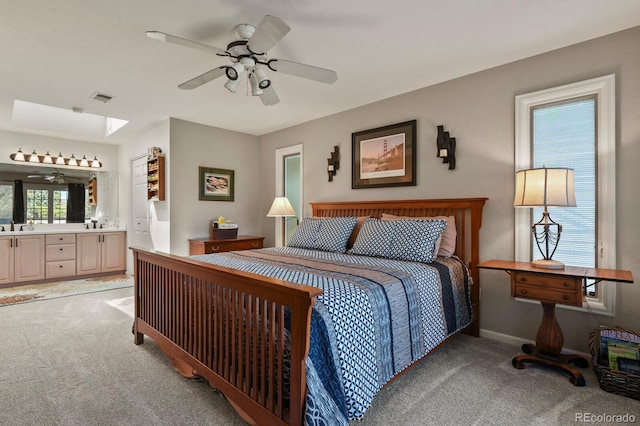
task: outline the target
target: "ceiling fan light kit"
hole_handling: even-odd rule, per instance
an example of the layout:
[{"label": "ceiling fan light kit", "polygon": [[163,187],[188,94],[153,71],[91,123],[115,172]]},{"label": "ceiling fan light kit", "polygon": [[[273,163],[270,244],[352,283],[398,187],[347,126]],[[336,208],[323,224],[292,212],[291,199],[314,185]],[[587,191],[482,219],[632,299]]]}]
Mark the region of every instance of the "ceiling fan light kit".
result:
[{"label": "ceiling fan light kit", "polygon": [[261,68],[256,67],[254,72],[253,74],[257,80],[258,81],[258,85],[260,89],[265,89],[270,86],[271,82],[266,75],[265,71]]},{"label": "ceiling fan light kit", "polygon": [[226,67],[226,68],[225,72],[228,79],[234,81],[238,79],[240,75],[244,72],[245,66],[242,62],[246,62],[247,61],[245,61],[238,62],[231,66]]},{"label": "ceiling fan light kit", "polygon": [[278,103],[279,99],[266,72],[265,67],[272,71],[308,79],[328,84],[334,83],[338,79],[335,71],[318,67],[275,58],[267,59],[267,52],[289,32],[291,28],[279,18],[267,15],[261,21],[257,27],[247,24],[241,24],[234,27],[239,39],[228,44],[226,50],[176,36],[157,31],[146,31],[147,36],[153,39],[209,52],[221,57],[228,57],[234,64],[215,68],[199,76],[178,85],[180,89],[189,90],[199,87],[225,74],[228,80],[223,86],[235,94],[242,75],[246,73],[251,89],[251,95],[260,97],[264,105],[274,105]]},{"label": "ceiling fan light kit", "polygon": [[224,87],[226,88],[233,93],[235,93],[237,92],[237,88],[239,84],[240,81],[237,79],[234,80],[230,79],[225,83]]}]

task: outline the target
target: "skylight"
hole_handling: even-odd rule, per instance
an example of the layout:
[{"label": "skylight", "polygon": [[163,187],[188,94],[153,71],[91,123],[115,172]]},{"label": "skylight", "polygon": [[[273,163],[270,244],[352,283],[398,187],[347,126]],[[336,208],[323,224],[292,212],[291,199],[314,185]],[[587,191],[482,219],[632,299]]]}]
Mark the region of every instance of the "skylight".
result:
[{"label": "skylight", "polygon": [[120,119],[82,112],[81,110],[75,109],[78,113],[68,109],[55,107],[18,100],[14,100],[12,122],[15,126],[41,131],[58,133],[96,139],[105,139],[128,123],[128,121]]}]

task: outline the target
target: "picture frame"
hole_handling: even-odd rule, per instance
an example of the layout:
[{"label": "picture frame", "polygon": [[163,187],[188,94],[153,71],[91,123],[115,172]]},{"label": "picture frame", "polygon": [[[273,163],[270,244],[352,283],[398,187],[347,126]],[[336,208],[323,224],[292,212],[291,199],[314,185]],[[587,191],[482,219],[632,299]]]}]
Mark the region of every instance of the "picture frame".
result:
[{"label": "picture frame", "polygon": [[373,188],[401,186],[416,186],[416,134],[417,120],[412,120],[404,122],[367,130],[352,133],[352,189]]},{"label": "picture frame", "polygon": [[199,200],[208,201],[234,201],[234,187],[235,183],[234,176],[234,170],[222,169],[206,167],[199,167]]}]

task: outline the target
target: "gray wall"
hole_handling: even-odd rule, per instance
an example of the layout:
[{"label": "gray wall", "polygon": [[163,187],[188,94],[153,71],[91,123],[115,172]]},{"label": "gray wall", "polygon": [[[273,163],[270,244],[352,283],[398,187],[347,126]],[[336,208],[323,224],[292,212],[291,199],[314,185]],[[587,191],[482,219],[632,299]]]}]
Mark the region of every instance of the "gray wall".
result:
[{"label": "gray wall", "polygon": [[[239,235],[261,235],[260,213],[257,209],[260,192],[260,177],[258,173],[258,138],[255,136],[171,118],[170,125],[170,172],[171,176],[170,183],[170,253],[187,256],[189,252],[188,238],[208,237],[208,227],[211,220],[220,216],[232,220],[239,225]],[[199,200],[199,181],[198,170],[200,166],[204,167],[234,170],[235,182],[235,202]]]},{"label": "gray wall", "polygon": [[[640,155],[640,55],[637,48],[640,43],[640,27],[632,29],[453,80],[269,134],[260,137],[259,181],[262,189],[259,210],[266,213],[274,197],[274,149],[302,143],[304,147],[304,179],[303,202],[306,207],[305,216],[310,214],[308,202],[330,200],[404,199],[451,197],[489,197],[485,205],[480,259],[514,259],[514,209],[512,205],[514,186],[514,99],[516,95],[612,73],[616,74],[617,196],[617,240],[618,268],[631,270],[636,278],[640,277],[640,232],[636,223],[640,200],[636,186],[640,179],[640,168],[636,165]],[[417,166],[417,187],[351,190],[351,133],[362,130],[410,120],[418,120]],[[541,315],[540,305],[513,301],[509,294],[509,276],[501,272],[481,271],[482,302],[481,311],[481,328],[495,335],[502,334],[534,340]],[[600,322],[640,329],[640,286],[619,283],[616,316],[612,318],[559,309],[558,318],[565,335],[565,347],[588,352],[588,334]],[[441,123],[457,140],[457,169],[451,172],[435,156],[436,127]],[[341,166],[333,182],[327,182],[326,160],[334,145],[340,145]],[[273,220],[259,215],[267,244],[274,244]]]}]

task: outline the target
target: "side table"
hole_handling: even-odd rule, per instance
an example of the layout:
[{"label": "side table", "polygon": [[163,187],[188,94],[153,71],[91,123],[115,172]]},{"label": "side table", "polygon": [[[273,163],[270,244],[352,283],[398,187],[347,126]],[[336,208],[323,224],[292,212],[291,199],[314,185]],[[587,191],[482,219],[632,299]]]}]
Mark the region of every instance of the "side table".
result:
[{"label": "side table", "polygon": [[555,270],[538,268],[527,262],[521,262],[497,260],[491,260],[477,264],[477,268],[500,270],[507,272],[511,277],[511,296],[540,301],[543,309],[543,316],[536,337],[536,345],[524,344],[521,349],[525,354],[514,357],[512,363],[515,368],[524,369],[527,362],[542,364],[559,369],[569,374],[571,383],[577,386],[585,386],[585,380],[581,373],[573,365],[582,368],[588,367],[588,361],[580,356],[561,353],[564,342],[562,331],[556,319],[555,304],[563,304],[573,306],[582,306],[583,294],[583,286],[587,279],[593,279],[597,281],[609,281],[629,283],[633,283],[633,277],[630,271],[609,269],[568,266],[561,270]]}]

